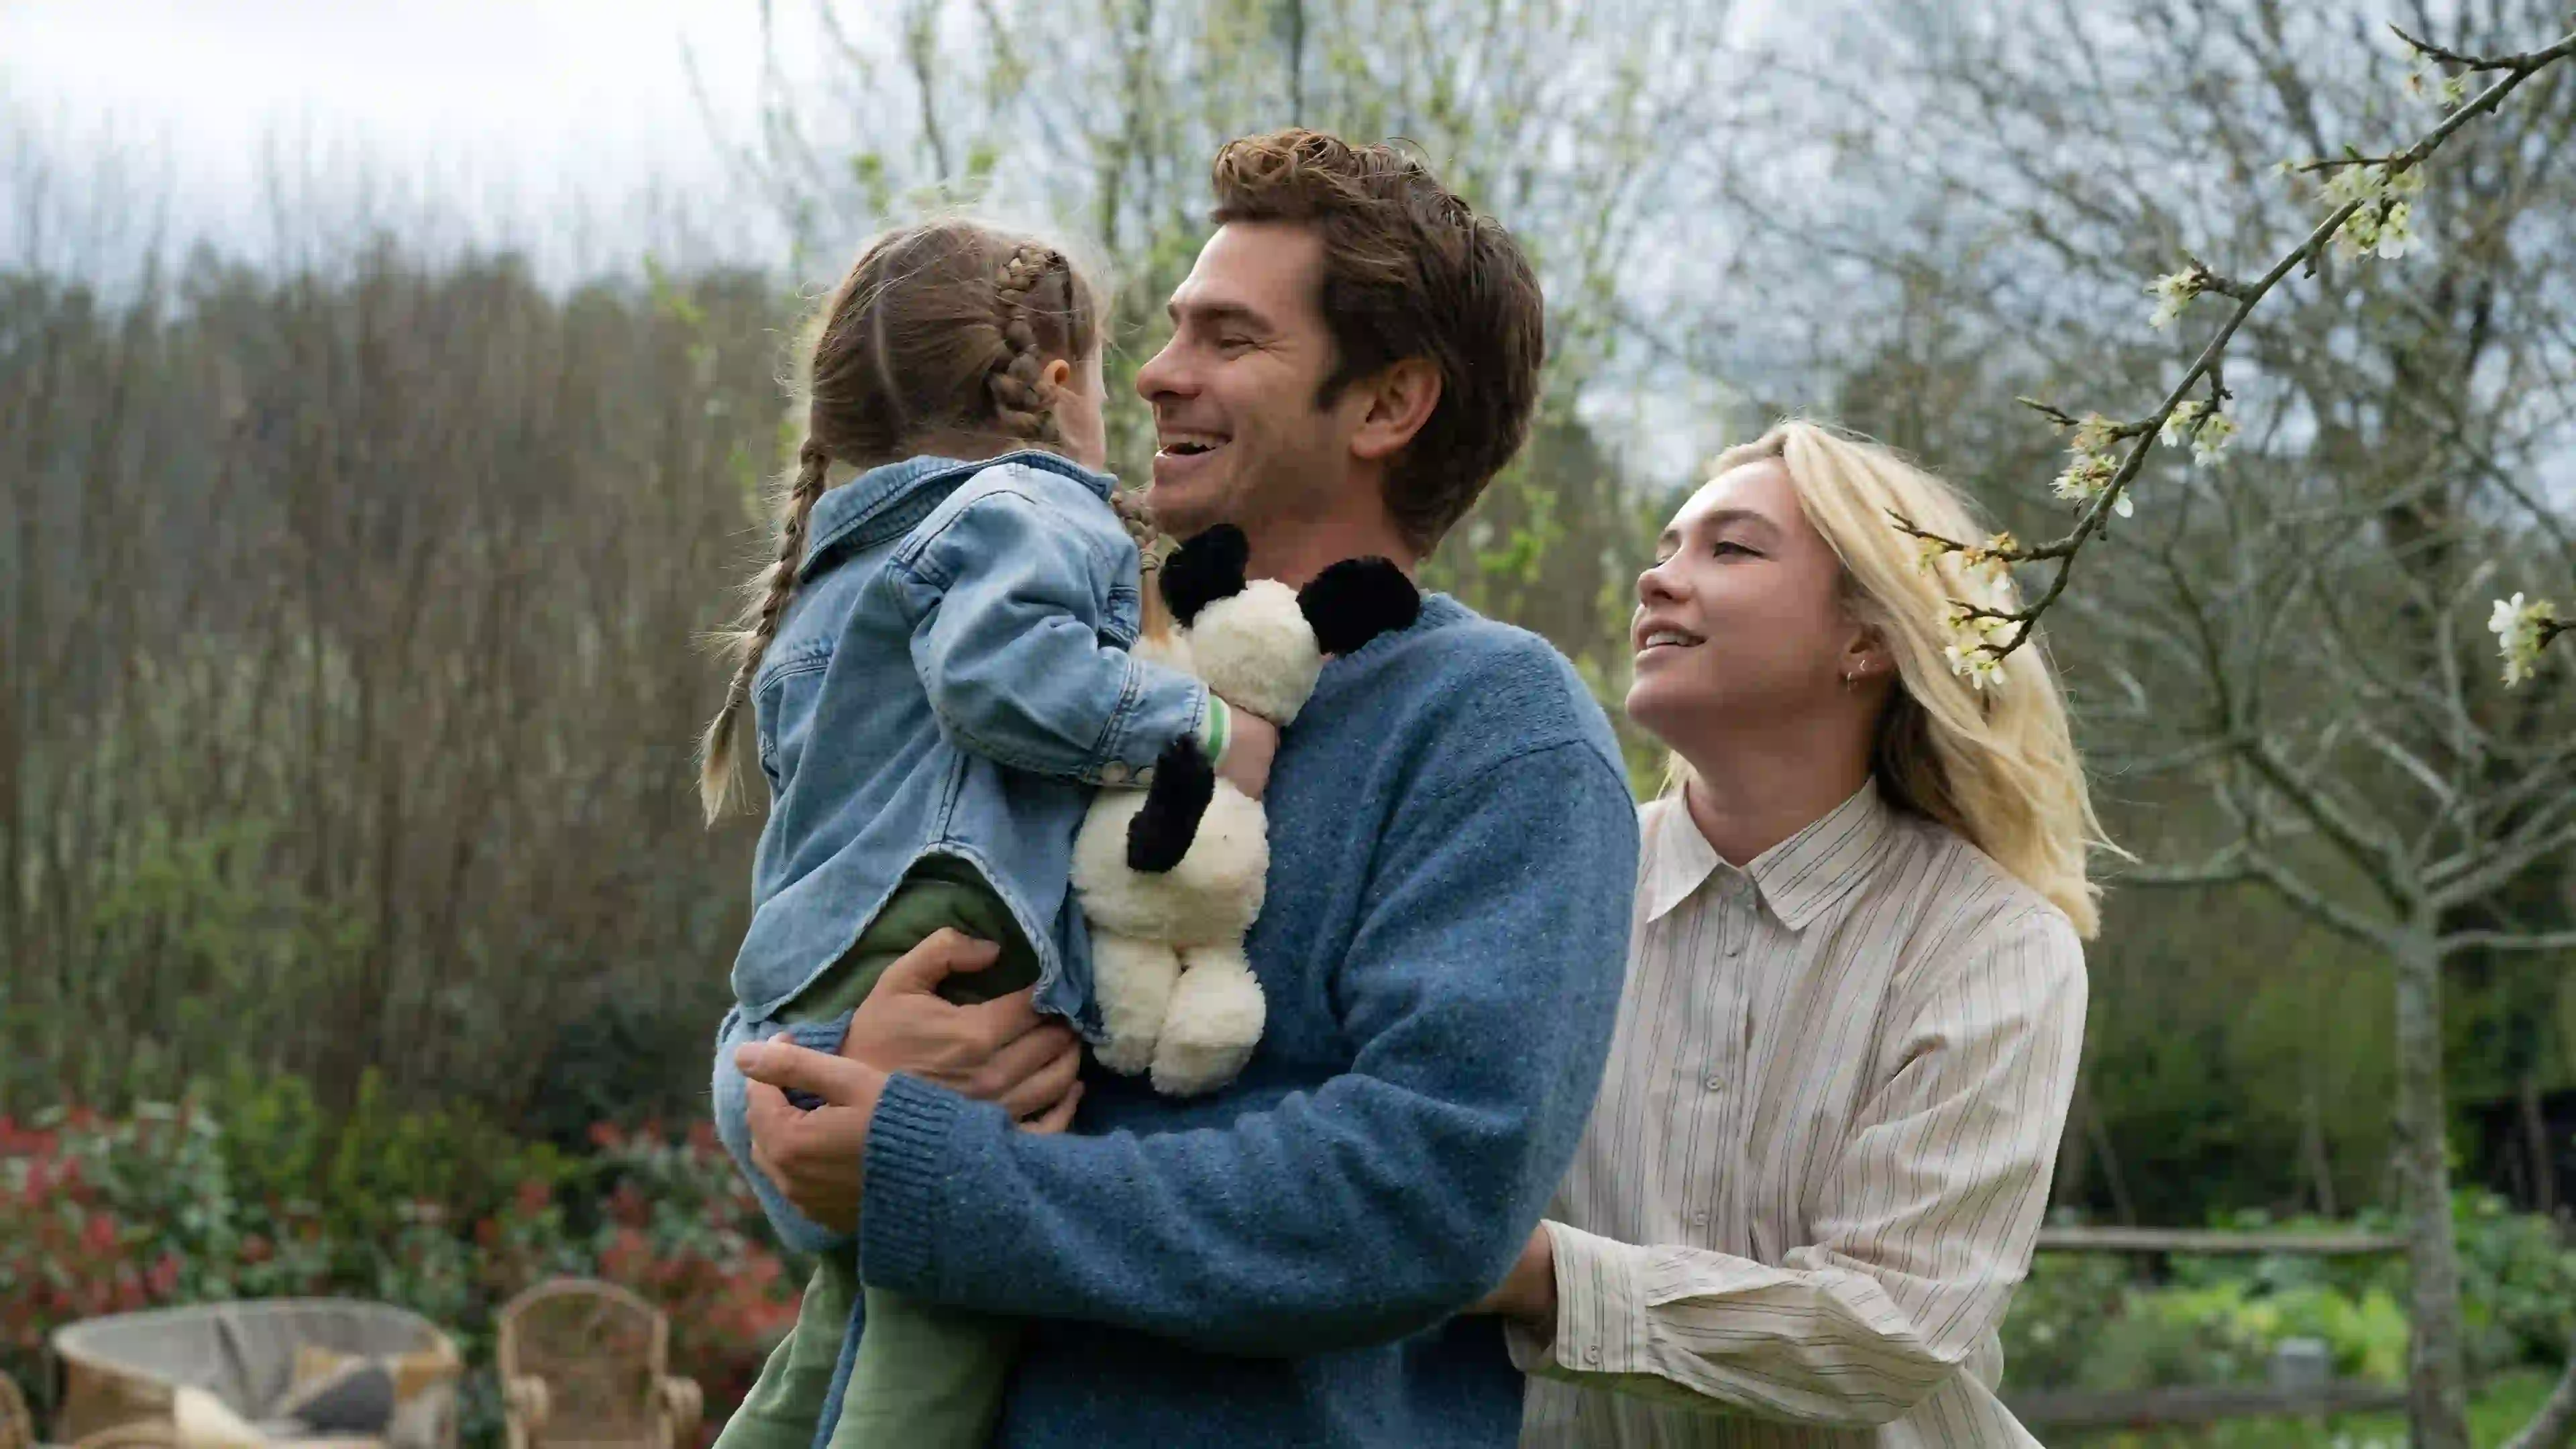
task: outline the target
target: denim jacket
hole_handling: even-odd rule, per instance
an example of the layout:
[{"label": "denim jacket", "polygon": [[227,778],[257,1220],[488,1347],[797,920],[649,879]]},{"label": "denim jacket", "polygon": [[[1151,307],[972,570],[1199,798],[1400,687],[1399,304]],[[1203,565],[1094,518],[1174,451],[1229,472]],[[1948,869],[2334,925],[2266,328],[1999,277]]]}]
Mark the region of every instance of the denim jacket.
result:
[{"label": "denim jacket", "polygon": [[1003,898],[1042,962],[1036,1004],[1089,1030],[1089,948],[1068,884],[1072,843],[1094,785],[1141,785],[1164,747],[1204,730],[1211,703],[1201,682],[1127,654],[1140,624],[1139,553],[1107,502],[1113,481],[1048,452],[1024,451],[979,463],[922,456],[874,469],[816,501],[796,592],[752,684],[759,760],[773,803],[755,852],[753,917],[731,977],[742,1017],[764,1020],[848,950],[916,859],[938,852],[972,862]]}]

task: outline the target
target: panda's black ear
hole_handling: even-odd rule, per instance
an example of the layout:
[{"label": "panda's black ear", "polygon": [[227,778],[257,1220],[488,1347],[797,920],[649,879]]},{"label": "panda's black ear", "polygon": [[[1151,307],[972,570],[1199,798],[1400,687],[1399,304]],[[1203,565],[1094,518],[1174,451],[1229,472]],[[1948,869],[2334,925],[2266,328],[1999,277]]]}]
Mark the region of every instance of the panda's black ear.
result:
[{"label": "panda's black ear", "polygon": [[1164,599],[1180,624],[1187,628],[1206,605],[1241,592],[1245,588],[1249,543],[1239,526],[1219,523],[1181,543],[1166,559],[1158,574]]},{"label": "panda's black ear", "polygon": [[1374,556],[1340,561],[1327,567],[1298,594],[1300,608],[1315,633],[1320,650],[1329,656],[1353,653],[1379,635],[1408,628],[1419,618],[1421,599],[1416,585],[1389,559]]},{"label": "panda's black ear", "polygon": [[1176,868],[1194,841],[1201,820],[1212,798],[1215,775],[1212,765],[1193,737],[1184,736],[1170,745],[1159,755],[1144,801],[1129,823],[1126,859],[1131,870],[1158,875]]}]

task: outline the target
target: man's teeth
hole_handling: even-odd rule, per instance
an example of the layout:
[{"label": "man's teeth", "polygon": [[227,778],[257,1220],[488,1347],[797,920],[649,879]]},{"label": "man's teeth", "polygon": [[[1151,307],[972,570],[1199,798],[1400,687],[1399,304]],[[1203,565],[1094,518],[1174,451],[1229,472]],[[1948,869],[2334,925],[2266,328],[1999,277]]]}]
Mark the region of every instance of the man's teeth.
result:
[{"label": "man's teeth", "polygon": [[1691,636],[1675,631],[1658,631],[1645,636],[1644,646],[1649,648],[1667,645],[1686,647],[1699,641]]},{"label": "man's teeth", "polygon": [[1193,438],[1187,439],[1167,439],[1162,445],[1162,450],[1167,453],[1186,456],[1212,451],[1221,444],[1222,440]]}]

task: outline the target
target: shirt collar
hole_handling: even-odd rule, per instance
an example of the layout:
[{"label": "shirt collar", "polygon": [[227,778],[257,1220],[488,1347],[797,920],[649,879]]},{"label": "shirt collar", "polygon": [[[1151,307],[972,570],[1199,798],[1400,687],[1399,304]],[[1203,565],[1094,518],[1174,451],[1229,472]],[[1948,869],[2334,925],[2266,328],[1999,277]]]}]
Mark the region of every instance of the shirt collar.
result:
[{"label": "shirt collar", "polygon": [[1055,453],[1041,449],[1022,449],[987,460],[973,461],[922,455],[869,469],[843,485],[826,491],[814,504],[807,523],[807,543],[799,577],[811,574],[829,554],[845,542],[862,546],[881,533],[903,533],[946,494],[946,488],[930,493],[930,484],[957,482],[986,468],[1012,463],[1041,468],[1082,482],[1106,501],[1116,486],[1110,475],[1095,473]]},{"label": "shirt collar", "polygon": [[1764,904],[1791,930],[1800,930],[1858,885],[1892,833],[1893,816],[1873,779],[1832,810],[1760,855],[1740,873],[1722,860],[1701,834],[1679,795],[1668,798],[1662,811],[1652,873],[1644,884],[1649,919],[1660,918],[1689,898],[1714,874],[1749,877]]}]

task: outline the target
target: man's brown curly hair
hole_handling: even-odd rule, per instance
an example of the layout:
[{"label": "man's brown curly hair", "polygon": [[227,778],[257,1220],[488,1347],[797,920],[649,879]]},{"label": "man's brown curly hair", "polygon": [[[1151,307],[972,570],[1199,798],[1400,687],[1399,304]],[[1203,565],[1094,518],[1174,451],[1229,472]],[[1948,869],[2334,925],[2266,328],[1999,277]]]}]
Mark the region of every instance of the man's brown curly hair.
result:
[{"label": "man's brown curly hair", "polygon": [[1390,145],[1358,145],[1311,130],[1291,129],[1234,140],[1219,152],[1212,169],[1216,222],[1291,222],[1314,225],[1324,242],[1320,307],[1335,346],[1335,365],[1319,391],[1318,407],[1334,402],[1350,384],[1406,357],[1425,357],[1439,369],[1443,392],[1430,418],[1393,463],[1386,484],[1386,505],[1408,542],[1427,554],[1524,443],[1537,400],[1545,351],[1544,301],[1534,272],[1512,235],[1444,187],[1421,162]]}]

